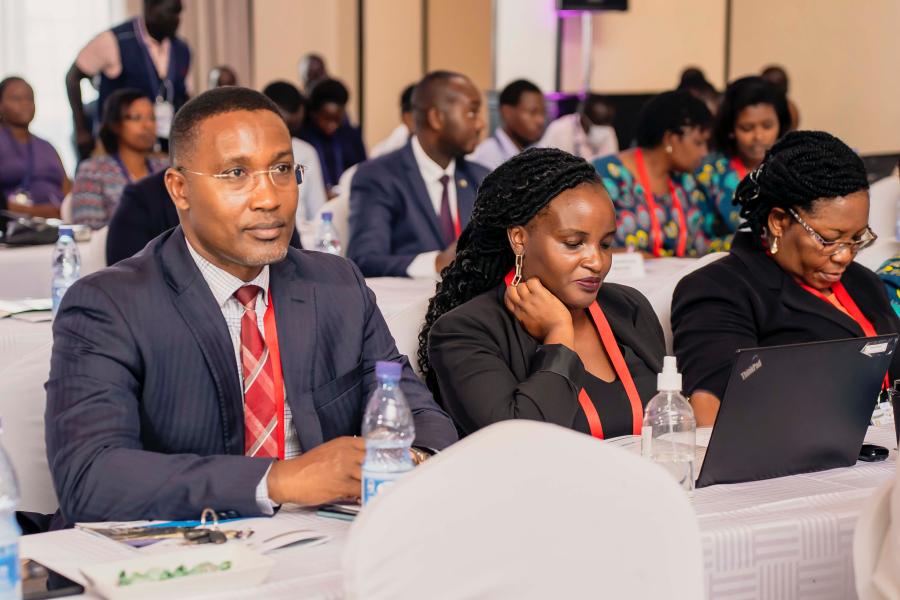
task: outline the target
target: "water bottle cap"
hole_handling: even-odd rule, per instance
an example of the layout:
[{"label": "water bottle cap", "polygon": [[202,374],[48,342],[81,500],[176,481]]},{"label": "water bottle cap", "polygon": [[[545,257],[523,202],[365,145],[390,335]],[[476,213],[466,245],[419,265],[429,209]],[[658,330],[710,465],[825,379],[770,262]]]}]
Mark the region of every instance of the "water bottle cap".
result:
[{"label": "water bottle cap", "polygon": [[396,362],[382,361],[378,361],[376,364],[376,378],[381,379],[388,378],[386,379],[399,380],[401,377],[402,369],[402,365]]},{"label": "water bottle cap", "polygon": [[658,374],[658,391],[681,391],[682,387],[682,376],[677,370],[676,361],[676,357],[672,356],[665,356],[664,359],[663,371]]},{"label": "water bottle cap", "polygon": [[70,225],[63,225],[58,228],[58,233],[59,237],[68,236],[74,238],[74,228]]},{"label": "water bottle cap", "polygon": [[331,222],[333,217],[333,213],[331,212],[323,212],[321,216],[323,222]]}]

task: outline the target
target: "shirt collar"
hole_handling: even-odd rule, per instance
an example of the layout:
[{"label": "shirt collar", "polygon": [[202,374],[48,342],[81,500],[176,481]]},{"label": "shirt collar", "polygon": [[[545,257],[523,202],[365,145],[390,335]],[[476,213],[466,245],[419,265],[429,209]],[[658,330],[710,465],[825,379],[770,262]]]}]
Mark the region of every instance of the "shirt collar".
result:
[{"label": "shirt collar", "polygon": [[190,254],[211,291],[219,307],[223,308],[229,299],[233,298],[233,294],[240,288],[246,285],[255,285],[261,288],[263,293],[263,304],[268,307],[269,265],[265,265],[257,277],[251,281],[246,282],[211,263],[199,254],[192,246],[186,237],[185,240]]},{"label": "shirt collar", "polygon": [[412,150],[418,167],[426,182],[435,182],[440,180],[442,176],[446,175],[452,180],[455,174],[455,159],[451,160],[446,169],[443,168],[427,155],[420,143],[417,136],[413,135],[411,139]]},{"label": "shirt collar", "polygon": [[500,148],[501,152],[507,159],[517,155],[520,151],[517,146],[502,127],[499,127],[495,130],[494,135]]}]

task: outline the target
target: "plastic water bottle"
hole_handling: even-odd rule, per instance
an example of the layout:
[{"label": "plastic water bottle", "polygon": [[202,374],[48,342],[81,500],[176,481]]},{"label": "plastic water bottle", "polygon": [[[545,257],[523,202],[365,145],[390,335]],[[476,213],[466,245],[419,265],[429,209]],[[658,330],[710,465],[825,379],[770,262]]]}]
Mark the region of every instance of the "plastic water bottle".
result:
[{"label": "plastic water bottle", "polygon": [[363,506],[375,496],[381,493],[401,476],[412,469],[414,465],[410,454],[410,449],[415,437],[415,428],[412,415],[404,395],[399,387],[402,371],[401,363],[385,362],[376,362],[376,369],[378,387],[372,394],[366,408],[362,425],[362,432],[366,445],[366,454],[362,469],[362,500]]},{"label": "plastic water bottle", "polygon": [[333,223],[333,214],[330,212],[323,212],[321,216],[321,222],[318,227],[315,242],[315,250],[336,255],[340,255],[342,250],[341,242]]},{"label": "plastic water bottle", "polygon": [[74,238],[73,229],[69,226],[60,226],[59,231],[59,237],[54,250],[52,265],[53,265],[53,274],[51,290],[52,304],[52,312],[55,317],[61,301],[66,291],[80,277],[80,254]]},{"label": "plastic water bottle", "polygon": [[19,540],[21,532],[15,517],[15,511],[20,497],[18,482],[14,470],[4,447],[0,443],[0,600],[20,600],[22,596],[22,588],[19,555]]},{"label": "plastic water bottle", "polygon": [[681,487],[689,493],[693,492],[695,481],[694,467],[696,440],[696,421],[692,408],[681,392],[682,378],[676,367],[676,357],[666,356],[664,360],[663,372],[658,375],[658,394],[652,398],[646,407],[642,430],[642,455],[649,458],[669,471]]}]

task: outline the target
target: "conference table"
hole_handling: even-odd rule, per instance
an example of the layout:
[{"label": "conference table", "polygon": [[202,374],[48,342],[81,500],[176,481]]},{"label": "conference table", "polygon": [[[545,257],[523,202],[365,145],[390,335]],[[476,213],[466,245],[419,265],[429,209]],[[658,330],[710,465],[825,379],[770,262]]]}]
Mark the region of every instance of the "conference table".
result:
[{"label": "conference table", "polygon": [[[789,599],[844,600],[855,597],[852,563],[852,542],[855,523],[864,505],[877,488],[895,476],[897,452],[893,449],[888,460],[880,463],[859,463],[852,467],[749,483],[712,486],[695,491],[692,499],[701,536],[707,598],[711,600]],[[352,524],[315,515],[314,511],[288,506],[274,517],[276,527],[309,529],[331,538],[324,544],[307,547],[284,548],[271,554],[277,563],[267,581],[259,587],[202,597],[228,599],[256,597],[272,600],[302,598],[342,599],[341,556]],[[23,537],[21,544],[22,555],[36,560],[83,584],[80,568],[88,565],[139,556],[139,551],[78,529]],[[870,428],[866,438],[869,442],[895,448],[893,427]],[[240,527],[266,527],[259,519],[248,519]],[[82,597],[97,598],[89,592]]]}]

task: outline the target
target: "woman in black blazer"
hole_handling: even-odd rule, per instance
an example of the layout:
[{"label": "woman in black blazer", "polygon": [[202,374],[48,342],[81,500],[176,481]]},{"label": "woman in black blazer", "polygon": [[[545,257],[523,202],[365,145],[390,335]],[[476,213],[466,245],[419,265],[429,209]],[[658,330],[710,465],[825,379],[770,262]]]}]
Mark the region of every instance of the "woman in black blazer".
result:
[{"label": "woman in black blazer", "polygon": [[[674,347],[699,425],[713,424],[738,349],[837,339],[900,332],[900,323],[892,310],[882,285],[874,273],[853,261],[859,251],[874,242],[876,236],[868,226],[869,201],[866,171],[860,158],[842,142],[825,132],[791,132],[771,148],[761,166],[744,178],[734,196],[747,223],[735,236],[730,255],[685,277],[675,289],[672,307]],[[900,352],[893,356],[889,377],[900,377]],[[804,375],[798,374],[798,386]]]},{"label": "woman in black blazer", "polygon": [[532,149],[512,158],[489,175],[479,189],[470,224],[459,239],[455,261],[445,270],[429,308],[420,338],[419,363],[434,395],[450,413],[464,435],[503,419],[524,418],[550,422],[603,438],[640,433],[644,405],[653,397],[665,349],[662,329],[648,301],[635,289],[602,282],[610,267],[616,228],[615,210],[594,168],[582,159],[555,149]]}]

